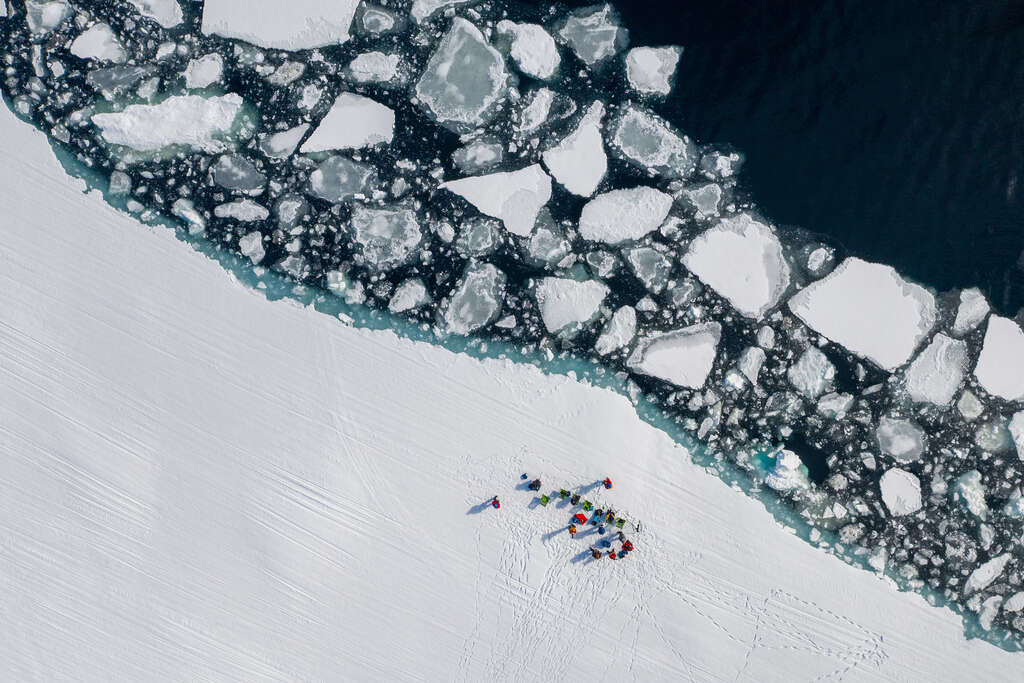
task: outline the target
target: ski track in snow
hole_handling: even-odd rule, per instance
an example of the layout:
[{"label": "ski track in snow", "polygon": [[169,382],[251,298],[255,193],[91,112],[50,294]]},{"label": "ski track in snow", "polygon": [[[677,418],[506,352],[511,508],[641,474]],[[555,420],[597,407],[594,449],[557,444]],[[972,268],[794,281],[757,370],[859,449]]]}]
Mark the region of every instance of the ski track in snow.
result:
[{"label": "ski track in snow", "polygon": [[[685,449],[639,419],[624,397],[506,361],[481,361],[385,333],[357,330],[289,301],[268,302],[161,228],[145,228],[77,188],[55,161],[44,139],[0,107],[0,175],[6,218],[0,221],[0,583],[0,656],[10,680],[567,680],[818,681],[1012,680],[1021,657],[963,637],[958,617],[811,547],[775,523],[762,507],[689,462]],[[590,487],[590,495],[644,521],[635,552],[623,561],[593,561],[584,553],[597,536],[590,528],[568,539],[568,505],[536,506],[518,476],[539,472],[547,487]],[[593,485],[608,473],[617,481],[611,493]],[[503,499],[500,511],[485,505],[494,493]]]}]

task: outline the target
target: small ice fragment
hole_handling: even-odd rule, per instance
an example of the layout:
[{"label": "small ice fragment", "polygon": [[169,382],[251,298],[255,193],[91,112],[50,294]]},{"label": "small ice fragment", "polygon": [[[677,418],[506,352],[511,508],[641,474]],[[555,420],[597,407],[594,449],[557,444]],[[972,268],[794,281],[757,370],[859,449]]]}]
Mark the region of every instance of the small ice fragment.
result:
[{"label": "small ice fragment", "polygon": [[173,96],[156,105],[140,104],[128,105],[123,111],[95,114],[90,120],[101,129],[103,139],[108,143],[126,146],[139,151],[157,151],[172,145],[181,145],[210,153],[225,150],[236,117],[243,105],[242,97],[232,94],[209,98],[194,95],[184,96]]},{"label": "small ice fragment", "polygon": [[359,83],[390,83],[398,76],[401,59],[400,54],[390,54],[379,51],[373,51],[357,55],[348,65],[347,72],[352,79]]},{"label": "small ice fragment", "polygon": [[495,221],[490,218],[480,217],[473,217],[464,221],[460,227],[456,248],[465,257],[479,257],[488,255],[494,252],[502,242],[502,227]]},{"label": "small ice fragment", "polygon": [[522,73],[545,81],[555,75],[560,63],[560,56],[554,40],[543,27],[536,24],[518,23],[503,19],[496,26],[497,32],[508,36],[511,40],[510,55]]},{"label": "small ice fragment", "polygon": [[592,67],[622,50],[628,44],[628,31],[619,25],[617,14],[609,3],[582,8],[571,12],[561,23],[557,33],[588,67]]},{"label": "small ice fragment", "polygon": [[252,231],[240,238],[238,244],[240,252],[245,256],[251,260],[254,265],[258,264],[263,260],[265,253],[262,234],[258,231]]},{"label": "small ice fragment", "polygon": [[214,34],[231,39],[239,39],[260,47],[296,51],[341,44],[348,41],[351,24],[360,0],[290,0],[285,3],[263,2],[256,11],[250,0],[204,0],[201,31],[205,34]]},{"label": "small ice fragment", "polygon": [[721,325],[715,322],[694,325],[681,329],[663,333],[656,333],[641,340],[627,362],[627,366],[636,371],[671,383],[681,387],[699,389],[703,387],[713,367],[721,334]]},{"label": "small ice fragment", "polygon": [[797,454],[785,449],[781,449],[774,454],[771,465],[765,478],[765,483],[770,487],[781,492],[791,491],[795,489],[809,488],[810,484],[807,470]]},{"label": "small ice fragment", "polygon": [[975,395],[966,389],[961,396],[957,403],[957,408],[966,421],[973,421],[983,414],[985,407]]},{"label": "small ice fragment", "polygon": [[300,62],[287,60],[274,70],[267,78],[268,83],[282,87],[291,84],[303,75],[307,66]]},{"label": "small ice fragment", "polygon": [[601,130],[601,121],[604,115],[604,104],[599,101],[593,103],[575,130],[541,155],[553,178],[574,194],[585,197],[591,196],[607,173],[607,160]]},{"label": "small ice fragment", "polygon": [[980,385],[992,395],[1011,401],[1024,401],[1024,330],[1011,319],[993,315],[989,319],[981,352],[974,373]]},{"label": "small ice fragment", "polygon": [[266,176],[260,172],[252,162],[239,154],[226,154],[219,157],[211,168],[211,173],[215,183],[227,189],[248,192],[257,192],[263,189],[266,182]]},{"label": "small ice fragment", "polygon": [[172,205],[172,214],[183,220],[186,224],[190,235],[198,235],[204,233],[206,226],[206,221],[200,212],[196,210],[193,204],[190,200],[183,198],[179,198]]},{"label": "small ice fragment", "polygon": [[290,157],[309,128],[309,124],[301,124],[292,128],[266,136],[262,141],[260,145],[261,150],[267,157],[279,159]]},{"label": "small ice fragment", "polygon": [[946,405],[950,402],[962,383],[967,367],[968,344],[939,333],[908,367],[906,374],[906,390],[911,399],[917,402],[927,402],[940,406]]},{"label": "small ice fragment", "polygon": [[118,63],[126,62],[127,54],[119,39],[108,24],[101,22],[92,25],[77,37],[70,46],[70,52],[79,58]]},{"label": "small ice fragment", "polygon": [[443,303],[439,312],[439,321],[445,332],[463,335],[471,334],[494,321],[501,312],[505,294],[506,276],[501,270],[491,264],[472,261],[465,268],[463,275],[451,296]]},{"label": "small ice fragment", "polygon": [[599,355],[607,355],[629,345],[634,340],[636,329],[636,310],[630,306],[622,306],[614,314],[604,327],[595,345],[595,349]]},{"label": "small ice fragment", "polygon": [[183,13],[177,0],[128,0],[143,16],[152,19],[164,28],[171,28],[183,22]]},{"label": "small ice fragment", "polygon": [[430,302],[431,298],[421,278],[411,278],[402,282],[396,289],[388,304],[389,310],[393,313],[401,313],[418,308]]},{"label": "small ice fragment", "polygon": [[398,29],[404,22],[392,11],[379,5],[373,5],[363,2],[361,6],[361,11],[357,14],[356,25],[358,32],[374,36],[384,35]]},{"label": "small ice fragment", "polygon": [[377,185],[378,177],[375,169],[371,166],[339,156],[332,156],[323,162],[310,174],[309,191],[312,195],[330,202],[343,202],[361,196],[369,196]]},{"label": "small ice fragment", "polygon": [[530,236],[540,210],[551,198],[551,179],[537,164],[519,170],[465,178],[444,183],[440,187],[464,198],[484,214],[501,220],[509,232],[523,237]]},{"label": "small ice fragment", "polygon": [[409,208],[372,208],[359,205],[354,207],[350,224],[355,243],[360,247],[357,261],[376,270],[389,270],[409,262],[416,254],[422,239],[422,232],[415,211]]},{"label": "small ice fragment", "polygon": [[852,405],[854,400],[852,395],[843,393],[832,393],[824,395],[820,398],[816,407],[817,412],[822,415],[834,419],[840,419],[844,417]]},{"label": "small ice fragment", "polygon": [[886,417],[882,417],[875,431],[875,435],[880,448],[884,452],[900,463],[908,463],[919,460],[924,451],[926,444],[925,432],[910,420]]},{"label": "small ice fragment", "polygon": [[881,477],[879,482],[883,502],[893,516],[902,516],[914,513],[922,507],[920,481],[914,474],[898,468],[894,468],[886,471]]},{"label": "small ice fragment", "polygon": [[519,115],[517,125],[517,131],[519,135],[524,136],[529,134],[536,130],[547,121],[555,95],[553,91],[547,88],[540,88],[525,98],[525,103]]},{"label": "small ice fragment", "polygon": [[413,19],[417,23],[422,23],[431,17],[440,10],[457,5],[472,4],[480,0],[414,0],[410,13]]},{"label": "small ice fragment", "polygon": [[707,183],[702,185],[685,188],[682,192],[683,197],[696,209],[697,218],[707,218],[719,215],[722,196],[722,187],[715,183]]},{"label": "small ice fragment", "polygon": [[651,247],[639,247],[623,251],[626,260],[634,274],[643,284],[646,289],[653,294],[657,294],[663,291],[667,284],[672,265],[671,260],[659,251]]},{"label": "small ice fragment", "polygon": [[456,166],[464,173],[473,174],[486,170],[502,162],[504,158],[504,146],[498,139],[483,137],[471,141],[453,152],[452,159]]},{"label": "small ice fragment", "polygon": [[1021,460],[1024,460],[1024,411],[1020,411],[1015,414],[1011,420],[1008,427],[1016,448],[1018,456]]},{"label": "small ice fragment", "polygon": [[660,226],[670,211],[673,201],[670,195],[650,187],[641,186],[633,188],[615,190],[598,195],[584,206],[579,222],[580,234],[584,239],[614,244],[640,239]]},{"label": "small ice fragment", "polygon": [[956,479],[953,490],[954,497],[963,504],[971,514],[981,520],[987,519],[989,510],[985,498],[986,492],[981,480],[981,473],[976,470],[970,470]]},{"label": "small ice fragment", "polygon": [[836,371],[834,366],[820,350],[814,347],[809,347],[793,365],[787,370],[787,376],[791,384],[804,396],[811,399],[816,398],[830,389],[834,381]]},{"label": "small ice fragment", "polygon": [[537,285],[535,294],[543,322],[550,333],[572,332],[587,324],[596,317],[602,303],[609,291],[608,287],[601,282],[595,280],[577,281],[569,278],[545,277]]},{"label": "small ice fragment", "polygon": [[963,592],[964,597],[965,597],[985,589],[1001,575],[1012,557],[1010,553],[1004,553],[982,564],[971,573],[964,585]]},{"label": "small ice fragment", "polygon": [[971,288],[961,291],[959,299],[959,304],[952,331],[955,336],[961,337],[977,327],[989,313],[990,307],[986,299],[979,289]]},{"label": "small ice fragment", "polygon": [[299,152],[308,153],[347,149],[356,149],[391,142],[394,134],[395,114],[392,109],[369,98],[349,92],[342,92],[336,99],[331,108],[310,137],[303,144]]},{"label": "small ice fragment", "polygon": [[642,94],[664,96],[671,92],[674,78],[683,48],[675,46],[657,48],[651,47],[638,47],[630,50],[625,58],[627,78],[631,88]]},{"label": "small ice fragment", "polygon": [[131,88],[135,86],[138,82],[154,73],[156,69],[150,65],[145,66],[115,66],[97,69],[90,71],[86,78],[88,84],[100,92],[105,99],[112,99],[124,93]]},{"label": "small ice fragment", "polygon": [[212,53],[190,61],[185,70],[186,89],[200,89],[205,88],[221,80],[223,73],[223,61],[220,53]]},{"label": "small ice fragment", "polygon": [[214,209],[214,215],[220,218],[230,218],[242,222],[247,222],[263,220],[269,217],[269,210],[254,201],[247,199],[240,199],[232,202],[219,205]]},{"label": "small ice fragment", "polygon": [[758,347],[748,347],[740,354],[737,365],[738,369],[747,380],[753,385],[757,385],[760,371],[763,364],[766,359],[766,355],[765,351]]}]

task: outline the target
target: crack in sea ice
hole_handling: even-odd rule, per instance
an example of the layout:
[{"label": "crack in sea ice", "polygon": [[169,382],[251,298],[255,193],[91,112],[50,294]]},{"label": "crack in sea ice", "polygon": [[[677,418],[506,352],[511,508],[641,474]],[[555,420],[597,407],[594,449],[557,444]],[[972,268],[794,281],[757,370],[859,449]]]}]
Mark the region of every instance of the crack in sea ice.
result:
[{"label": "crack in sea ice", "polygon": [[46,131],[64,159],[103,179],[109,201],[148,222],[174,217],[190,238],[306,288],[300,297],[390,312],[422,326],[430,340],[481,354],[488,342],[516,357],[542,357],[551,369],[567,358],[587,359],[588,378],[617,385],[644,411],[655,405],[663,428],[688,433],[705,444],[707,465],[744,472],[746,492],[783,500],[810,540],[973,616],[967,628],[1010,648],[1024,631],[1024,578],[1017,556],[1024,525],[1024,334],[1018,321],[993,314],[977,289],[938,294],[803,230],[781,230],[759,212],[739,184],[740,153],[691,140],[657,112],[685,52],[682,46],[634,46],[611,4],[564,12],[554,7],[466,0],[365,3],[340,0],[295,21],[301,3],[271,10],[274,21],[249,22],[241,0],[96,2],[14,0],[1,20],[4,95],[16,113]]}]

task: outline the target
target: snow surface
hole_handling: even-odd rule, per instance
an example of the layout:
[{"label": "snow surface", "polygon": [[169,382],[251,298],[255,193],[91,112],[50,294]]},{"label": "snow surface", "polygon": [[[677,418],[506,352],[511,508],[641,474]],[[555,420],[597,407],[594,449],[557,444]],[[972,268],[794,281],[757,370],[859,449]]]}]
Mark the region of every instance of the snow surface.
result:
[{"label": "snow surface", "polygon": [[674,78],[680,57],[683,51],[681,47],[672,46],[659,48],[651,47],[638,47],[630,50],[625,58],[627,78],[631,88],[643,94],[665,96],[671,92]]},{"label": "snow surface", "polygon": [[349,30],[360,0],[289,0],[285,2],[263,2],[255,9],[250,0],[205,0],[203,7],[202,33],[214,34],[231,39],[239,39],[261,47],[295,51],[345,43],[350,37]]},{"label": "snow surface", "polygon": [[846,259],[829,275],[800,291],[789,300],[789,308],[811,328],[852,352],[875,363],[882,368],[891,371],[905,363],[934,326],[936,318],[935,297],[924,288],[906,281],[891,267],[851,257]]},{"label": "snow surface", "polygon": [[670,211],[673,201],[672,196],[650,187],[641,186],[633,188],[614,190],[599,195],[584,205],[579,222],[579,232],[584,239],[614,244],[640,239],[660,226]]},{"label": "snow surface", "polygon": [[171,28],[181,23],[183,19],[183,13],[178,0],[128,0],[143,16],[153,19],[164,28]]},{"label": "snow surface", "polygon": [[195,95],[173,96],[156,105],[142,104],[129,105],[119,112],[102,113],[93,115],[90,120],[101,129],[104,140],[108,143],[126,146],[139,151],[158,151],[172,145],[182,145],[208,152],[222,151],[228,147],[224,140],[230,132],[243,103],[241,96],[232,94],[208,98]]},{"label": "snow surface", "polygon": [[536,24],[518,23],[503,19],[495,26],[498,34],[507,34],[511,37],[510,55],[522,73],[544,81],[554,76],[560,63],[560,56],[553,38],[543,27]]},{"label": "snow surface", "polygon": [[519,170],[465,178],[440,184],[439,189],[445,189],[464,198],[484,214],[501,220],[508,231],[523,238],[529,236],[536,222],[538,213],[551,197],[551,179],[537,163]]},{"label": "snow surface", "polygon": [[543,322],[550,333],[558,333],[569,328],[586,324],[595,318],[603,301],[609,292],[609,288],[604,284],[595,280],[578,281],[566,278],[554,277],[546,277],[541,279],[536,288],[536,297]]},{"label": "snow surface", "polygon": [[778,304],[790,283],[790,269],[783,254],[781,243],[769,227],[745,213],[726,218],[693,240],[683,260],[684,265],[702,281],[726,299],[744,316],[759,319]]},{"label": "snow surface", "polygon": [[335,100],[331,108],[310,137],[305,141],[300,149],[301,153],[313,153],[333,150],[356,149],[391,142],[394,134],[395,114],[391,108],[367,97],[349,92],[341,92]]},{"label": "snow surface", "polygon": [[1024,401],[1024,331],[1013,320],[993,315],[989,319],[981,352],[974,373],[981,386],[991,394],[1012,401]]},{"label": "snow surface", "polygon": [[898,468],[893,468],[885,472],[880,479],[880,485],[883,502],[893,516],[902,516],[914,513],[920,509],[922,505],[920,482],[914,474]]},{"label": "snow surface", "polygon": [[127,58],[127,54],[119,39],[108,24],[100,22],[91,26],[74,39],[70,47],[70,53],[83,59],[92,59],[103,62],[124,63]]},{"label": "snow surface", "polygon": [[606,174],[608,164],[602,136],[601,123],[605,109],[602,102],[598,101],[593,103],[583,117],[575,130],[542,155],[543,161],[553,177],[569,191],[579,196],[588,197],[592,195]]},{"label": "snow surface", "polygon": [[[381,331],[358,330],[289,300],[269,302],[162,228],[146,228],[82,191],[53,158],[46,139],[1,110],[0,183],[8,220],[0,221],[0,424],[0,557],[6,570],[0,586],[0,656],[10,680],[336,680],[339,676],[383,680],[526,680],[552,677],[613,680],[800,681],[813,679],[874,681],[1014,680],[1022,659],[979,640],[966,640],[958,616],[810,546],[771,519],[761,502],[742,496],[689,460],[686,450],[637,417],[625,397],[504,360],[481,361]],[[523,470],[556,485],[614,477],[614,504],[645,523],[634,554],[619,564],[575,562],[585,545],[556,530],[566,522],[554,510],[528,509],[529,496],[514,489]],[[496,493],[504,504],[495,514],[479,505]]]},{"label": "snow surface", "polygon": [[630,368],[638,372],[664,380],[678,386],[699,389],[703,387],[713,366],[721,336],[721,326],[715,322],[694,325],[678,330],[653,335],[641,340],[627,362]]},{"label": "snow surface", "polygon": [[964,378],[968,361],[968,348],[966,343],[939,333],[909,366],[906,375],[906,390],[911,399],[917,402],[926,402],[941,406],[947,405],[958,390]]}]

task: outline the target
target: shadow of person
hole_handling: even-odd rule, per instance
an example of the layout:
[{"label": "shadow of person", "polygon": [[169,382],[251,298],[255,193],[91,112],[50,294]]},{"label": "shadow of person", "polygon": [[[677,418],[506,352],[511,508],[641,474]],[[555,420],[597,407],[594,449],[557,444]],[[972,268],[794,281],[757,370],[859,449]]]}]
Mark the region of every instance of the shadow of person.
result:
[{"label": "shadow of person", "polygon": [[590,561],[594,560],[590,550],[589,549],[583,551],[577,555],[572,558],[571,563],[577,563]]},{"label": "shadow of person", "polygon": [[492,507],[490,499],[486,501],[473,506],[467,511],[467,515],[479,514],[489,508]]}]

